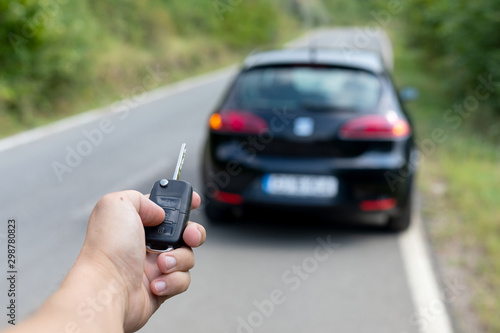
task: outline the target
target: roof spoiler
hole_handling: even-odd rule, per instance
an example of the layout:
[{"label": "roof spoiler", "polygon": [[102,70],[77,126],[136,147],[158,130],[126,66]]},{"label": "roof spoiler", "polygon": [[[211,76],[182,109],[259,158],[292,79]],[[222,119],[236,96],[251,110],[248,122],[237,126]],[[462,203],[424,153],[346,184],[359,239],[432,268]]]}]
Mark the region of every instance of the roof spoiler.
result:
[{"label": "roof spoiler", "polygon": [[311,57],[315,57],[318,49],[326,49],[348,51],[368,51],[377,53],[381,58],[387,70],[392,72],[394,67],[393,52],[392,44],[386,32],[382,29],[373,29],[367,32],[365,27],[348,27],[344,28],[332,28],[318,29],[310,32],[299,38],[280,46],[274,45],[269,45],[253,49],[249,55],[253,55],[262,52],[277,50],[288,50],[293,49],[302,50],[306,49],[310,51]]}]

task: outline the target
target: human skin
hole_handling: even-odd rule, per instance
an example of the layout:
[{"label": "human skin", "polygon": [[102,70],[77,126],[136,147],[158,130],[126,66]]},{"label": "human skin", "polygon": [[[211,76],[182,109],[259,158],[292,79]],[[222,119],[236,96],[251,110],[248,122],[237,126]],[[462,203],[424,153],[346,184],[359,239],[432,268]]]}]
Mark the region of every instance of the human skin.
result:
[{"label": "human skin", "polygon": [[[144,226],[156,226],[164,220],[164,211],[146,196],[136,191],[123,191],[109,194],[100,199],[96,205],[89,219],[86,237],[79,255],[60,287],[33,316],[4,333],[39,332],[61,333],[108,332],[135,332],[143,326],[164,301],[185,291],[190,283],[190,270],[194,265],[194,255],[191,248],[201,246],[206,238],[206,232],[203,226],[189,222],[182,236],[187,246],[159,254],[148,253],[145,249]],[[200,205],[200,196],[193,192],[192,210]]]}]

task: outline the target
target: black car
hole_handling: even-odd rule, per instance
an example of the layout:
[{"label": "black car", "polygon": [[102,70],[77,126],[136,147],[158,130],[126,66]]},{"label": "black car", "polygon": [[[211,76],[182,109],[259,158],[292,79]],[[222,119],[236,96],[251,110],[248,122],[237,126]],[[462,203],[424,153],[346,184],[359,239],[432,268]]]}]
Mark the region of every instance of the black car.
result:
[{"label": "black car", "polygon": [[304,48],[274,50],[250,55],[245,60],[239,73],[219,105],[209,118],[209,127],[203,159],[203,173],[206,215],[213,221],[228,220],[237,213],[263,208],[293,212],[314,212],[327,218],[356,220],[382,223],[392,230],[405,230],[410,223],[413,174],[412,162],[416,153],[411,122],[380,56],[372,51],[352,50],[348,53],[337,49]]}]

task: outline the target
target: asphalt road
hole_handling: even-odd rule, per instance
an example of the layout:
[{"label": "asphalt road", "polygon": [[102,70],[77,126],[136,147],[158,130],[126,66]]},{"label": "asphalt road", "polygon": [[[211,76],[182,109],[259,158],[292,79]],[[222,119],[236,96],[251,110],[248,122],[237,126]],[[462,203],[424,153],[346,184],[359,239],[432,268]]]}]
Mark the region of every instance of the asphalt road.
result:
[{"label": "asphalt road", "polygon": [[[349,229],[332,226],[297,226],[288,224],[288,217],[277,217],[274,225],[256,221],[232,226],[212,226],[201,212],[192,212],[191,219],[206,226],[209,235],[206,244],[195,251],[197,263],[192,272],[192,284],[187,292],[167,302],[140,332],[395,332],[400,333],[419,332],[411,318],[416,312],[398,237],[368,229]],[[54,133],[0,152],[0,217],[3,222],[12,217],[17,221],[18,319],[24,319],[55,290],[76,257],[83,242],[88,217],[94,204],[102,195],[115,190],[134,189],[148,193],[155,180],[172,174],[181,142],[187,142],[188,151],[181,178],[189,181],[201,192],[200,159],[208,115],[231,78],[232,70],[225,70],[209,77],[157,92],[150,101],[143,101],[130,112],[99,111],[84,117],[46,130]],[[66,160],[70,150],[85,151],[86,156],[71,157],[69,165]],[[54,161],[66,166],[65,173],[54,171]],[[6,281],[2,278],[2,304],[6,304]],[[94,133],[94,144],[84,133]],[[2,244],[4,248],[6,230],[4,226]],[[2,270],[6,260],[2,250]]]}]

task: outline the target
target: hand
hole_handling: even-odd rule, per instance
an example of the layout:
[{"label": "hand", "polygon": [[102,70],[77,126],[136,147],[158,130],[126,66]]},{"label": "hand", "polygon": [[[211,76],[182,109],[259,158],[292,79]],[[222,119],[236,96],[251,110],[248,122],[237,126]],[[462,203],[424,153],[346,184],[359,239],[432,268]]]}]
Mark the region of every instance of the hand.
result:
[{"label": "hand", "polygon": [[[190,283],[189,271],[194,265],[194,256],[191,248],[202,245],[206,238],[206,231],[201,225],[190,222],[183,233],[183,238],[188,247],[184,247],[158,255],[145,252],[145,243],[144,226],[156,226],[164,220],[164,210],[137,191],[125,191],[106,195],[97,204],[90,217],[85,240],[78,258],[57,292],[49,298],[37,312],[27,320],[9,329],[8,333],[19,333],[38,332],[42,333],[61,332],[132,332],[141,328],[165,300],[186,290]],[[192,210],[200,205],[200,196],[193,192]]]},{"label": "hand", "polygon": [[[189,247],[182,247],[159,255],[145,252],[145,243],[144,226],[156,226],[164,220],[164,210],[137,191],[125,191],[106,195],[98,202],[89,219],[86,238],[81,252],[73,268],[65,281],[65,285],[82,284],[81,277],[88,276],[89,270],[93,270],[92,276],[93,280],[102,280],[102,285],[110,290],[118,301],[111,303],[119,312],[115,314],[122,319],[125,332],[134,331],[142,327],[163,302],[169,298],[185,291],[190,283],[190,270],[194,265],[194,254],[190,247],[200,246],[206,239],[205,229],[200,225],[190,221],[182,237]],[[200,196],[193,192],[192,210],[200,205]]]}]

